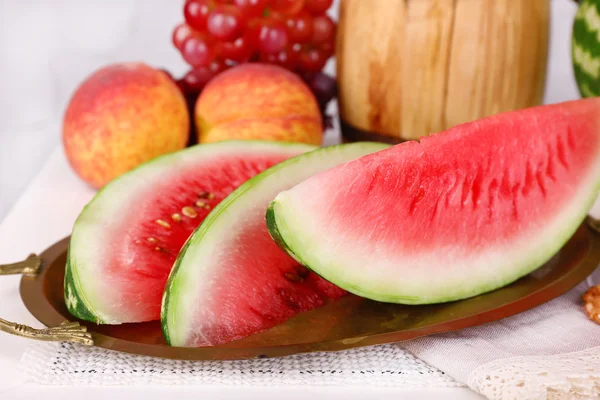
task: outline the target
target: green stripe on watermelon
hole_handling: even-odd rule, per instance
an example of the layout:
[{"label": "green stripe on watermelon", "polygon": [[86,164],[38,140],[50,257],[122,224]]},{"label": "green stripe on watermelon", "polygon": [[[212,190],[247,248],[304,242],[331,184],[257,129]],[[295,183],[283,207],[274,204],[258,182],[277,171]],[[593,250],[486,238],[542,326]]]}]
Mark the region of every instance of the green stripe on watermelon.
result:
[{"label": "green stripe on watermelon", "polygon": [[352,159],[387,148],[383,143],[354,143],[323,148],[289,159],[265,171],[246,182],[220,203],[193,234],[184,246],[170,274],[163,297],[162,318],[163,333],[169,344],[176,346],[203,346],[220,344],[268,329],[298,313],[315,308],[346,293],[306,270],[280,250],[270,237],[264,218],[270,200],[280,191],[291,187],[308,177]]},{"label": "green stripe on watermelon", "polygon": [[583,97],[592,97],[600,95],[600,1],[596,0],[584,0],[581,4],[577,12],[573,27],[572,36],[572,57],[575,76],[580,92]]},{"label": "green stripe on watermelon", "polygon": [[574,64],[574,73],[580,95],[583,97],[596,97],[598,92],[600,94],[600,88],[598,83],[600,80],[593,79],[587,74],[583,71],[579,65]]},{"label": "green stripe on watermelon", "polygon": [[600,192],[600,98],[595,98],[506,113],[455,127],[443,133],[423,138],[418,142],[407,142],[345,164],[308,179],[291,189],[280,193],[271,203],[268,218],[272,235],[285,251],[322,277],[355,294],[379,301],[409,304],[423,304],[453,301],[481,294],[506,285],[529,273],[553,257],[581,224]]},{"label": "green stripe on watermelon", "polygon": [[[104,322],[92,311],[92,307],[88,305],[88,303],[83,294],[78,283],[79,281],[74,275],[75,268],[70,265],[75,262],[68,254],[67,256],[67,260],[64,283],[65,303],[69,313],[81,319],[100,324]],[[70,254],[70,248],[68,252]]]},{"label": "green stripe on watermelon", "polygon": [[121,176],[105,186],[83,210],[75,223],[71,238],[65,277],[65,301],[70,312],[76,317],[98,323],[117,324],[128,322],[140,322],[159,319],[163,290],[171,268],[179,251],[191,233],[217,204],[241,184],[265,169],[293,156],[315,149],[315,146],[293,143],[250,141],[230,141],[196,146],[157,158]]}]

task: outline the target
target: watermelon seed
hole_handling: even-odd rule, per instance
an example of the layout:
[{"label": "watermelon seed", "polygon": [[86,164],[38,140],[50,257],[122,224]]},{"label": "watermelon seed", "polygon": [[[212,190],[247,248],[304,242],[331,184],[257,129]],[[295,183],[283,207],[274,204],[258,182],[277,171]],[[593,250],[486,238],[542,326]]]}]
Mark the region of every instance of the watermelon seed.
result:
[{"label": "watermelon seed", "polygon": [[150,237],[146,240],[149,240],[147,241],[151,243],[155,243],[158,241],[155,239],[156,238]]},{"label": "watermelon seed", "polygon": [[181,215],[177,213],[175,213],[171,215],[172,220],[176,222],[180,222],[181,220]]},{"label": "watermelon seed", "polygon": [[170,227],[169,223],[161,219],[157,219],[155,222],[161,226],[165,228],[169,229]]},{"label": "watermelon seed", "polygon": [[303,281],[303,278],[296,274],[290,273],[291,272],[286,272],[284,275],[286,279],[287,279],[292,282],[299,282]]},{"label": "watermelon seed", "polygon": [[302,278],[307,278],[310,273],[310,272],[307,268],[300,266],[297,272],[298,275]]},{"label": "watermelon seed", "polygon": [[201,201],[197,201],[195,204],[196,206],[201,208],[206,206],[206,203],[205,203]]},{"label": "watermelon seed", "polygon": [[158,246],[156,246],[155,249],[157,251],[168,254],[171,254],[169,250],[165,248]]},{"label": "watermelon seed", "polygon": [[195,218],[197,217],[197,213],[192,207],[186,206],[182,208],[182,213],[186,216],[190,218]]},{"label": "watermelon seed", "polygon": [[198,194],[198,197],[201,198],[211,200],[214,198],[214,194],[212,193],[203,191]]}]

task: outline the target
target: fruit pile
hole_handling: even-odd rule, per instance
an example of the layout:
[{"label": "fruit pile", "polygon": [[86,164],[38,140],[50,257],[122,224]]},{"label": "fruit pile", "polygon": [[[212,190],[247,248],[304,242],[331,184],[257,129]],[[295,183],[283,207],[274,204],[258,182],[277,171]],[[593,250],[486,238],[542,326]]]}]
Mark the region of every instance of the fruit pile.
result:
[{"label": "fruit pile", "polygon": [[[336,301],[348,292],[372,300],[403,304],[433,304],[469,298],[505,286],[541,266],[558,252],[586,217],[599,192],[600,172],[600,97],[504,113],[455,127],[445,132],[386,148],[384,144],[364,142],[318,148],[307,144],[266,141],[223,141],[194,147],[159,158],[109,183],[83,210],[73,227],[66,266],[64,301],[72,316],[100,324],[133,323],[161,319],[163,335],[169,345],[193,347],[224,344],[268,329],[296,315]],[[278,69],[300,81],[296,76],[276,66],[243,65],[222,74],[209,84],[201,96],[216,90],[214,86],[238,82],[253,69]],[[323,332],[334,332],[341,319],[306,319],[308,324],[324,322]],[[591,318],[597,319],[596,292],[592,290],[585,298]],[[281,339],[289,330],[285,329],[270,337]]]},{"label": "fruit pile", "polygon": [[250,62],[257,62],[275,64],[297,73],[309,84],[323,108],[335,94],[335,83],[333,79],[321,73],[328,59],[333,55],[335,46],[336,25],[326,13],[333,0],[187,0],[184,6],[185,21],[174,28],[172,39],[175,46],[181,53],[185,60],[192,68],[178,83],[186,94],[198,94],[208,81],[220,72],[234,65]]}]

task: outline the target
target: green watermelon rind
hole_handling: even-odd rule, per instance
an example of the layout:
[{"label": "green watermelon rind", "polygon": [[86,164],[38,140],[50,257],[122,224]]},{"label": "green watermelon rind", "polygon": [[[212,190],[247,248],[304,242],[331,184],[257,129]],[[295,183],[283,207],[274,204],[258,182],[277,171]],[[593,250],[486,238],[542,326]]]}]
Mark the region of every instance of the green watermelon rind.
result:
[{"label": "green watermelon rind", "polygon": [[64,295],[65,303],[70,314],[80,319],[97,323],[99,324],[103,322],[92,310],[79,285],[79,281],[77,277],[76,267],[72,267],[75,262],[70,256],[70,245],[67,254],[67,262],[65,271],[64,286]]},{"label": "green watermelon rind", "polygon": [[179,309],[179,302],[182,296],[178,296],[182,291],[184,280],[179,273],[184,256],[188,252],[190,247],[201,241],[205,236],[210,235],[211,228],[221,215],[227,212],[230,206],[237,203],[238,199],[269,177],[279,173],[285,169],[313,158],[315,151],[324,154],[328,152],[338,151],[343,148],[365,148],[370,152],[374,152],[388,148],[387,144],[371,142],[357,142],[350,144],[336,145],[318,148],[313,151],[290,158],[264,171],[250,179],[235,190],[220,203],[213,210],[189,238],[182,248],[175,262],[168,279],[163,296],[161,315],[161,323],[164,337],[169,345],[173,345],[173,340],[170,331],[170,326],[177,326],[171,309],[175,310]]},{"label": "green watermelon rind", "polygon": [[[93,304],[99,300],[86,293],[79,271],[78,263],[82,255],[85,258],[88,243],[83,239],[88,235],[80,232],[83,226],[93,224],[85,220],[104,202],[118,204],[120,200],[118,196],[112,199],[112,188],[126,184],[133,184],[140,181],[140,173],[157,170],[165,171],[184,157],[202,157],[203,154],[210,155],[212,150],[217,151],[222,148],[238,147],[239,148],[259,151],[263,148],[272,150],[279,149],[297,149],[299,153],[313,150],[315,146],[297,143],[253,140],[232,140],[194,146],[172,153],[161,156],[144,163],[134,169],[127,172],[115,179],[98,191],[92,200],[87,204],[79,215],[74,225],[69,245],[65,270],[64,287],[64,298],[67,309],[74,317],[99,324],[118,324],[122,322],[113,320],[103,314]],[[127,190],[131,190],[132,185],[128,185]]]},{"label": "green watermelon rind", "polygon": [[[276,220],[275,209],[275,203],[273,200],[269,205],[266,214],[266,221],[268,230],[271,237],[280,248],[284,251],[291,257],[299,263],[308,268],[307,262],[302,259],[299,254],[296,254],[288,245],[282,234],[280,232],[280,227],[282,231],[288,231],[288,229],[283,221],[279,221],[279,226]],[[318,274],[318,272],[314,271],[313,272]]]},{"label": "green watermelon rind", "polygon": [[571,51],[574,73],[578,88],[582,97],[594,97],[600,95],[600,1],[596,0],[586,0],[581,3],[576,14],[572,32]]},{"label": "green watermelon rind", "polygon": [[[415,305],[442,303],[465,299],[495,290],[510,284],[532,272],[551,259],[568,241],[577,230],[586,217],[600,191],[600,180],[596,179],[592,185],[593,189],[587,194],[585,202],[577,207],[577,213],[573,213],[564,219],[569,222],[564,225],[561,232],[555,235],[553,242],[546,248],[531,255],[523,264],[521,268],[512,270],[502,278],[469,287],[465,290],[457,290],[453,286],[451,295],[438,294],[433,296],[428,292],[427,297],[411,295],[402,295],[398,293],[405,289],[412,290],[410,281],[406,281],[404,287],[379,285],[375,287],[368,287],[368,285],[356,284],[360,279],[347,280],[347,272],[341,276],[332,272],[341,268],[334,268],[330,265],[323,265],[311,259],[313,254],[306,251],[306,243],[310,241],[298,233],[298,229],[293,231],[282,216],[285,205],[285,192],[280,193],[269,205],[266,217],[269,233],[282,250],[297,261],[325,279],[354,294],[363,297],[382,302]],[[600,165],[597,165],[594,173],[596,177],[600,177]],[[294,223],[295,227],[302,224]]]}]

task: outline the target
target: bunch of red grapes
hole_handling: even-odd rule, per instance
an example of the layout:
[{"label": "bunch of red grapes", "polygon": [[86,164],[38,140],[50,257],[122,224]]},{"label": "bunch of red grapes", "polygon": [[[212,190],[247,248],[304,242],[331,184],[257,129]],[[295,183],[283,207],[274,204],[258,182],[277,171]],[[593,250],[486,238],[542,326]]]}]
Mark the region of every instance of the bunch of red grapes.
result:
[{"label": "bunch of red grapes", "polygon": [[208,81],[220,72],[234,65],[249,62],[259,62],[275,64],[301,75],[313,90],[323,108],[335,94],[335,81],[321,72],[327,61],[334,54],[336,30],[336,25],[326,13],[334,0],[187,0],[184,7],[185,22],[177,26],[173,32],[172,42],[192,69],[178,82],[183,90],[188,94],[200,92]]}]

